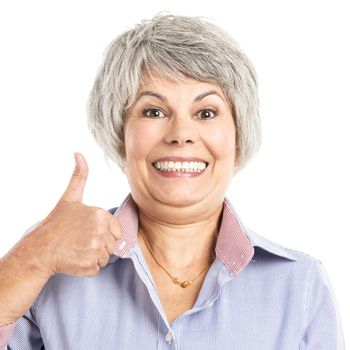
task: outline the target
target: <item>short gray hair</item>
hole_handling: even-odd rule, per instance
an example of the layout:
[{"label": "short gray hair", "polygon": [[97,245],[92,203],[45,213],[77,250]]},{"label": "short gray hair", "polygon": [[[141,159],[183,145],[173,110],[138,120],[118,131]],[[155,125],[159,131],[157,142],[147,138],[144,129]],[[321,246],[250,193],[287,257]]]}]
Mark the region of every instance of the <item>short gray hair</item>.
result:
[{"label": "short gray hair", "polygon": [[200,17],[181,16],[170,14],[159,13],[149,20],[143,20],[133,28],[122,33],[109,44],[105,52],[103,61],[99,69],[87,103],[88,126],[97,143],[102,149],[106,159],[112,159],[124,172],[125,156],[124,127],[128,110],[134,102],[138,90],[143,83],[145,75],[155,68],[158,74],[162,77],[173,80],[188,78],[219,85],[232,107],[232,113],[236,129],[236,135],[237,155],[240,161],[235,173],[244,167],[250,158],[259,150],[261,142],[261,126],[259,114],[259,101],[257,89],[257,81],[255,69],[248,58],[242,51],[234,39],[226,32],[216,25]]}]

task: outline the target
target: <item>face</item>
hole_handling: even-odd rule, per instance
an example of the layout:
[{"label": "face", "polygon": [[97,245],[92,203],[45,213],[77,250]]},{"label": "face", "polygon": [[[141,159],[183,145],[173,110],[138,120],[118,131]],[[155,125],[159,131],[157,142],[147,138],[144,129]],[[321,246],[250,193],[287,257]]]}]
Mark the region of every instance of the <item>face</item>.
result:
[{"label": "face", "polygon": [[152,78],[146,78],[144,85],[139,89],[135,103],[128,112],[124,131],[125,139],[126,165],[125,170],[131,189],[132,195],[138,204],[150,208],[165,206],[169,208],[210,208],[215,203],[222,203],[234,171],[236,149],[235,136],[235,128],[231,108],[222,91],[218,85],[206,83],[191,79],[181,82],[166,80],[158,76]]}]

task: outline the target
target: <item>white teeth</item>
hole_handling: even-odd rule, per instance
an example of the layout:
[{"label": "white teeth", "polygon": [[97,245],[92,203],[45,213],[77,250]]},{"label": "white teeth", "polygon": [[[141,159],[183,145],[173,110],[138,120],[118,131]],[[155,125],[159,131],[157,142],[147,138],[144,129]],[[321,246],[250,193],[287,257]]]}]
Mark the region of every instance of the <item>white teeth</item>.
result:
[{"label": "white teeth", "polygon": [[204,162],[196,162],[192,161],[188,162],[170,161],[167,161],[163,162],[156,162],[152,164],[158,169],[162,171],[171,171],[190,172],[202,172],[206,167],[206,163]]}]

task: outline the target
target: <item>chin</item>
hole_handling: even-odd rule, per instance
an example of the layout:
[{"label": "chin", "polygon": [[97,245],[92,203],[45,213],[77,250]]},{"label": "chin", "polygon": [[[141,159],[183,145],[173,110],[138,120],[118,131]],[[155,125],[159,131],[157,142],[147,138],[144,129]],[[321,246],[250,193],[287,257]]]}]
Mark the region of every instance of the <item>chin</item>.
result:
[{"label": "chin", "polygon": [[181,191],[177,189],[172,192],[162,193],[153,193],[153,197],[158,201],[170,206],[182,207],[191,205],[196,204],[201,201],[201,200],[206,197],[204,193],[200,194],[198,192],[194,193],[191,191],[185,192],[187,191]]}]

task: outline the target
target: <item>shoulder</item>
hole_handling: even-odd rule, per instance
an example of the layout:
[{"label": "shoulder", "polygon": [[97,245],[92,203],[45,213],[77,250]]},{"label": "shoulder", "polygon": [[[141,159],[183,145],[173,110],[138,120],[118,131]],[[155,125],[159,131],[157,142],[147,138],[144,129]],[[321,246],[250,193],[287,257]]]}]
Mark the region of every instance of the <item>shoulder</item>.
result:
[{"label": "shoulder", "polygon": [[281,245],[266,238],[254,232],[250,229],[246,229],[246,233],[254,246],[255,253],[253,259],[270,267],[276,273],[282,273],[278,276],[286,275],[293,280],[300,291],[304,291],[305,301],[305,310],[309,304],[315,305],[315,300],[321,300],[325,295],[329,295],[328,302],[334,301],[331,279],[322,261],[315,257],[304,252]]},{"label": "shoulder", "polygon": [[302,349],[311,347],[314,348],[319,348],[319,344],[323,344],[322,349],[345,349],[341,323],[337,301],[329,274],[324,265],[320,260],[310,255],[295,249],[289,248],[272,241],[256,233],[249,229],[244,230],[254,246],[255,252],[254,258],[261,268],[269,270],[269,276],[273,276],[270,287],[272,288],[274,279],[279,287],[283,284],[289,288],[288,295],[294,295],[298,297],[301,313],[301,326],[300,333],[302,340]]},{"label": "shoulder", "polygon": [[246,229],[246,233],[253,245],[255,251],[253,259],[265,266],[269,266],[273,271],[288,275],[290,277],[299,285],[298,288],[303,289],[310,295],[315,294],[314,290],[327,289],[331,289],[331,284],[329,276],[322,261],[317,258],[302,251],[290,248],[270,240],[254,232],[250,229]]},{"label": "shoulder", "polygon": [[245,231],[248,237],[251,241],[255,249],[257,254],[263,255],[264,254],[269,256],[272,258],[280,258],[285,259],[296,262],[303,265],[311,265],[321,263],[317,258],[299,250],[284,246],[265,237],[257,233],[249,228],[245,228]]}]

